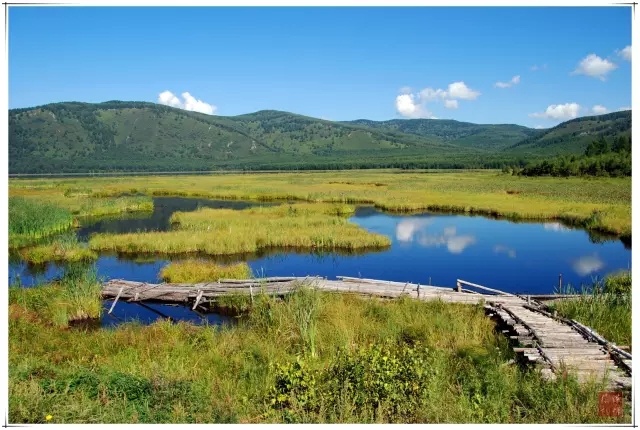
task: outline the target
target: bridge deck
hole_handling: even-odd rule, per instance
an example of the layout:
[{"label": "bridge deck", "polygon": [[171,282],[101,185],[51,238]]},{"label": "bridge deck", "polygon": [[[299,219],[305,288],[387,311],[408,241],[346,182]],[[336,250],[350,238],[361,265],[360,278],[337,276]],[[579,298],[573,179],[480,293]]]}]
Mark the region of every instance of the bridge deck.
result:
[{"label": "bridge deck", "polygon": [[[592,330],[573,321],[562,320],[549,314],[535,304],[518,296],[459,280],[456,288],[439,287],[408,283],[358,278],[340,277],[336,280],[329,280],[317,277],[295,278],[279,277],[261,279],[233,280],[192,284],[152,284],[115,279],[104,283],[102,291],[103,297],[115,299],[111,311],[119,299],[131,302],[158,301],[191,304],[194,310],[214,301],[220,296],[238,294],[253,296],[260,293],[280,296],[291,293],[303,283],[321,290],[390,298],[407,296],[422,300],[440,300],[453,303],[474,304],[483,304],[490,314],[508,327],[504,332],[520,345],[513,349],[541,367],[543,373],[550,378],[560,377],[569,372],[583,382],[592,378],[605,380],[611,389],[631,388],[631,356],[600,337]],[[473,288],[492,292],[492,294],[473,292]]]}]

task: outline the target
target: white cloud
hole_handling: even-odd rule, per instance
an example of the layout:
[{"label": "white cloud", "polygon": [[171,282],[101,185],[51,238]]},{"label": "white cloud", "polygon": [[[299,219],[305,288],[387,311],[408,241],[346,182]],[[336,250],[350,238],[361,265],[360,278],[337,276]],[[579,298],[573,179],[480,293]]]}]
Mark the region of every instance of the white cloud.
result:
[{"label": "white cloud", "polygon": [[447,96],[447,92],[445,90],[439,89],[426,88],[422,90],[421,90],[419,94],[420,99],[424,101],[430,101],[435,100],[439,98],[444,100]]},{"label": "white cloud", "polygon": [[590,274],[596,272],[604,267],[604,262],[596,255],[591,256],[587,256],[581,257],[574,261],[572,265],[573,269],[577,273],[581,276],[585,276]]},{"label": "white cloud", "polygon": [[409,118],[430,118],[432,115],[414,94],[401,94],[396,97],[396,109],[400,115]]},{"label": "white cloud", "polygon": [[541,125],[537,125],[533,127],[536,129],[545,129],[546,127]]},{"label": "white cloud", "polygon": [[163,91],[165,92],[160,93],[158,97],[158,103],[174,107],[182,108],[182,104],[180,101],[172,92],[168,91]]},{"label": "white cloud", "polygon": [[530,70],[536,72],[534,71],[545,70],[547,68],[547,64],[543,64],[542,66],[535,65],[531,66]]},{"label": "white cloud", "polygon": [[594,105],[592,108],[592,112],[596,115],[600,115],[604,114],[608,112],[608,110],[605,106],[599,105]]},{"label": "white cloud", "polygon": [[520,75],[515,75],[517,76],[513,76],[511,80],[507,82],[501,82],[499,81],[494,84],[495,87],[500,88],[508,88],[514,85],[517,85],[520,81]]},{"label": "white cloud", "polygon": [[494,253],[505,253],[510,258],[516,258],[516,252],[515,250],[504,245],[495,245],[493,249]]},{"label": "white cloud", "polygon": [[581,74],[599,79],[604,81],[606,79],[606,75],[618,67],[609,60],[601,58],[595,54],[590,54],[582,60],[572,74]]},{"label": "white cloud", "polygon": [[447,109],[455,109],[459,107],[458,100],[474,100],[481,95],[481,93],[468,87],[463,81],[450,83],[446,90],[427,87],[416,93],[410,91],[409,87],[402,87],[399,94],[396,98],[395,104],[397,112],[401,115],[408,118],[435,118],[425,105],[432,101],[442,101]]},{"label": "white cloud", "polygon": [[544,112],[541,112],[530,114],[531,117],[540,118],[556,119],[556,120],[576,118],[581,108],[579,104],[575,103],[567,103],[563,104],[553,105],[548,106]]},{"label": "white cloud", "polygon": [[616,51],[618,55],[625,59],[626,60],[631,61],[632,59],[632,50],[631,45],[629,45],[627,46],[621,50]]},{"label": "white cloud", "polygon": [[619,111],[631,110],[631,107],[629,106],[624,106],[626,107],[621,107],[616,110]]},{"label": "white cloud", "polygon": [[457,109],[458,107],[458,101],[456,100],[445,100],[444,103],[445,107],[451,109]]},{"label": "white cloud", "polygon": [[158,103],[190,111],[200,112],[206,114],[213,115],[217,109],[216,106],[205,102],[192,96],[189,92],[183,92],[181,95],[183,99],[182,101],[170,91],[166,90],[158,95]]},{"label": "white cloud", "polygon": [[454,99],[475,100],[481,93],[470,88],[466,86],[464,82],[460,81],[449,84],[448,89],[448,98]]}]

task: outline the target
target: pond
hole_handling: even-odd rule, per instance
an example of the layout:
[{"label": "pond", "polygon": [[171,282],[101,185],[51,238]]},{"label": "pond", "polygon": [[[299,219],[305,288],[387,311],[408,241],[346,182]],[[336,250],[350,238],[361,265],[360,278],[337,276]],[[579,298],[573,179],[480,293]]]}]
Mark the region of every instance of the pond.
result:
[{"label": "pond", "polygon": [[[544,294],[555,292],[561,273],[564,285],[570,284],[578,288],[613,271],[631,268],[631,249],[619,240],[591,235],[584,230],[568,228],[557,222],[535,223],[519,223],[476,216],[437,214],[403,215],[383,213],[370,207],[360,207],[350,220],[365,229],[389,236],[393,242],[389,249],[361,254],[327,253],[307,253],[288,250],[273,250],[257,255],[227,257],[224,262],[247,261],[256,276],[296,276],[317,275],[333,279],[339,275],[380,279],[453,287],[458,278],[513,293]],[[154,214],[125,219],[103,220],[85,225],[78,230],[78,236],[84,241],[92,232],[119,232],[170,229],[168,219],[175,210],[194,210],[200,206],[240,209],[261,203],[178,198],[156,198]],[[112,255],[101,255],[96,264],[98,276],[105,279],[116,278],[156,283],[160,281],[159,272],[170,260],[165,256],[149,256],[127,259]],[[60,276],[62,268],[52,264],[39,269],[14,261],[9,266],[9,282],[13,284],[19,276],[21,284],[27,286]],[[139,306],[120,307],[123,312],[136,313]],[[157,314],[145,309],[146,320],[157,318]],[[173,261],[186,257],[172,256]],[[203,319],[193,316],[194,321]]]}]

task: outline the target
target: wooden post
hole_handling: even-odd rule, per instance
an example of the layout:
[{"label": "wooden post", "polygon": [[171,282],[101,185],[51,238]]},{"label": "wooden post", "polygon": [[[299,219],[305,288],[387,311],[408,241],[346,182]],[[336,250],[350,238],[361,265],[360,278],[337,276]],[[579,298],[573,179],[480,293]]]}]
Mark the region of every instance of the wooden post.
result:
[{"label": "wooden post", "polygon": [[407,286],[408,286],[408,282],[406,283],[405,284],[403,288],[402,293],[404,293]]},{"label": "wooden post", "polygon": [[121,287],[111,307],[108,312],[108,314],[111,314],[115,306],[123,291],[124,287],[125,286]]},{"label": "wooden post", "polygon": [[417,296],[419,299],[420,295],[420,284],[418,284],[417,289]]},{"label": "wooden post", "polygon": [[192,308],[192,310],[195,310],[199,303],[203,295],[203,290],[199,290],[199,291],[194,304]]},{"label": "wooden post", "polygon": [[527,300],[527,304],[531,305],[530,304],[530,295],[527,295],[526,298]]},{"label": "wooden post", "polygon": [[458,292],[462,292],[462,286],[459,280],[457,282],[457,290]]},{"label": "wooden post", "polygon": [[249,288],[250,294],[251,303],[253,306],[254,302],[253,293],[252,286],[253,285],[249,284]]}]

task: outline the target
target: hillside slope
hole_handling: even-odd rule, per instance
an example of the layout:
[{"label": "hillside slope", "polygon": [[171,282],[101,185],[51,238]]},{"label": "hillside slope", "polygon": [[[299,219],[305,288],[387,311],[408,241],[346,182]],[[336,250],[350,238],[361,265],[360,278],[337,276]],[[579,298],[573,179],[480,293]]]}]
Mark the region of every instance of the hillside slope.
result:
[{"label": "hillside slope", "polygon": [[358,161],[365,157],[369,159],[383,159],[389,155],[434,160],[452,160],[477,154],[473,149],[461,151],[457,146],[438,140],[403,133],[393,130],[376,129],[328,121],[277,111],[264,111],[231,117],[212,116],[151,103],[111,101],[97,104],[69,102],[9,111],[9,173],[64,172],[102,170],[207,170],[219,167],[267,166],[272,164],[301,165],[317,162],[333,162]]},{"label": "hillside slope", "polygon": [[611,142],[620,136],[627,137],[631,135],[631,111],[627,110],[596,116],[581,117],[562,123],[555,127],[540,132],[508,148],[507,153],[519,154],[553,156],[560,155],[584,154],[587,145],[602,136]]},{"label": "hillside slope", "polygon": [[477,124],[452,120],[428,119],[400,119],[385,121],[374,121],[361,119],[344,123],[349,124],[356,124],[378,129],[394,130],[399,132],[411,134],[427,138],[440,140],[455,145],[487,150],[497,150],[511,146],[537,133],[537,130],[514,124]]},{"label": "hillside slope", "polygon": [[269,110],[235,116],[213,116],[146,102],[111,101],[98,104],[67,102],[9,111],[9,173],[59,173],[105,171],[175,171],[229,169],[312,169],[370,167],[434,168],[463,168],[500,167],[505,164],[518,164],[558,153],[580,153],[597,134],[613,135],[630,133],[630,111],[573,120],[548,130],[539,131],[516,125],[481,125],[448,120],[410,120],[333,122],[280,111]]}]

